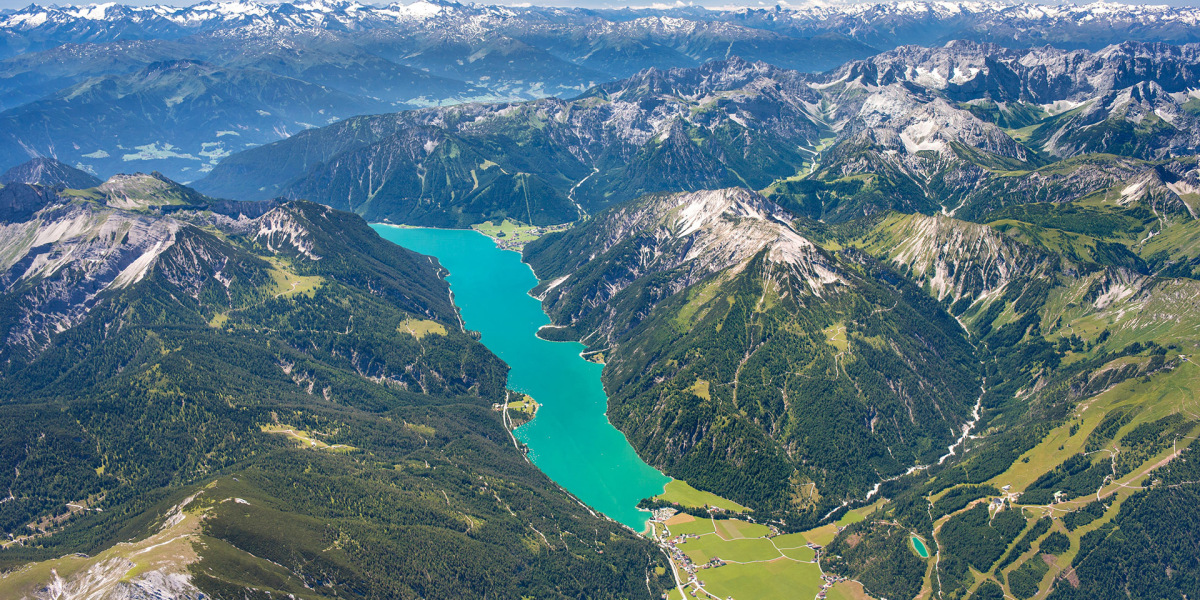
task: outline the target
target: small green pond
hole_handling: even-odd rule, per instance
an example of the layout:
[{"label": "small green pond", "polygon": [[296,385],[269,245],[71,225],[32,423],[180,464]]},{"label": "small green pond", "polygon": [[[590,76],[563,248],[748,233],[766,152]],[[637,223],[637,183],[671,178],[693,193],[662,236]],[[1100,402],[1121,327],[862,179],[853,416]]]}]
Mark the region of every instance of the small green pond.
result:
[{"label": "small green pond", "polygon": [[921,539],[916,536],[912,536],[911,541],[916,552],[923,558],[928,558],[929,554],[928,550]]}]

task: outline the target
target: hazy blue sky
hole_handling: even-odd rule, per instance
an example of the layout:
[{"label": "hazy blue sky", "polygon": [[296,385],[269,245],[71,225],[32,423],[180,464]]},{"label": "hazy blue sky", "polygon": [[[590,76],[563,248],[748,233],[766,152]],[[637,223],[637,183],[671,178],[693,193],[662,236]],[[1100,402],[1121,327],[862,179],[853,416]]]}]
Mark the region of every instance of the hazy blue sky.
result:
[{"label": "hazy blue sky", "polygon": [[[475,0],[482,3],[509,4],[527,3],[556,6],[584,6],[596,8],[606,8],[632,5],[637,6],[645,6],[654,3],[663,3],[675,0],[575,0],[571,1],[555,0],[517,0],[506,2],[498,2],[494,0]],[[731,5],[772,7],[776,2],[752,0],[690,0],[695,4],[707,6],[727,6]],[[1124,3],[1133,4],[1143,3],[1150,4],[1167,4],[1175,6],[1200,6],[1200,0],[1152,0],[1148,2],[1127,1]],[[131,5],[162,4],[184,6],[196,3],[188,1],[142,1],[120,2]],[[0,0],[0,9],[15,9],[28,6],[32,0]],[[36,3],[46,5],[57,3],[63,5],[71,4],[84,5],[100,2],[60,0],[45,0]],[[1043,2],[1049,4],[1055,2]]]}]

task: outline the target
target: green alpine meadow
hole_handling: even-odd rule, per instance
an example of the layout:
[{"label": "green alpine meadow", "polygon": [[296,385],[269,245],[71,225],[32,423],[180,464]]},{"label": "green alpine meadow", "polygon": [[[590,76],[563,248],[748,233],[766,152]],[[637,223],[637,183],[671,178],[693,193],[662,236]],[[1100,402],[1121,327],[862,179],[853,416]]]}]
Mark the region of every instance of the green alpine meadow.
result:
[{"label": "green alpine meadow", "polygon": [[1184,5],[913,2],[617,6],[582,0],[570,6],[464,4],[446,1],[268,3],[214,0],[191,5],[20,6],[0,0],[0,598],[17,600],[654,599],[681,600],[1184,600],[1200,594],[1200,299],[1200,8]]}]

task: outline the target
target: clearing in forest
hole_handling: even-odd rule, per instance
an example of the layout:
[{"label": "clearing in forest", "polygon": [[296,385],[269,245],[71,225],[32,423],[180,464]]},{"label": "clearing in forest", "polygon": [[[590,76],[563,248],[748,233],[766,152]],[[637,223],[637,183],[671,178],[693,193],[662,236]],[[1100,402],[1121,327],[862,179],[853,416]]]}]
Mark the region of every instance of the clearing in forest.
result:
[{"label": "clearing in forest", "polygon": [[685,507],[702,508],[709,507],[720,508],[727,511],[740,513],[747,512],[747,508],[735,502],[709,492],[698,490],[683,480],[672,480],[666,484],[663,494],[658,495],[655,499],[671,502]]}]

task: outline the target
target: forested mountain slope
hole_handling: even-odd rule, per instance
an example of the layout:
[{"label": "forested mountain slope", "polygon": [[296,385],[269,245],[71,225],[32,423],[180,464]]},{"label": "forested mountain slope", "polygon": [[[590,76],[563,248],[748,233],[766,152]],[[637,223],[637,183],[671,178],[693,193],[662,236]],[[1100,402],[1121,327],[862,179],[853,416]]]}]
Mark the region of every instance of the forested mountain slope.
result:
[{"label": "forested mountain slope", "polygon": [[22,193],[21,212],[4,216],[0,273],[0,334],[3,338],[0,456],[14,468],[1,475],[0,525],[8,539],[0,550],[0,564],[14,571],[0,581],[3,597],[35,598],[60,589],[71,595],[213,597],[288,595],[301,598],[364,597],[657,597],[661,553],[623,527],[595,515],[561,491],[522,457],[489,405],[505,399],[506,366],[462,328],[437,262],[381,240],[358,217],[306,202],[233,203],[216,201],[152,176],[132,176],[91,189],[58,191],[12,183],[0,193]]},{"label": "forested mountain slope", "polygon": [[[979,435],[968,441],[961,459],[884,487],[892,515],[846,531],[830,552],[850,554],[831,566],[866,578],[879,594],[912,596],[930,576],[945,597],[992,597],[995,592],[1027,597],[1077,597],[1174,596],[1189,589],[1196,572],[1193,552],[1196,530],[1186,517],[1161,518],[1192,495],[1190,453],[1196,425],[1193,389],[1198,376],[1193,361],[1200,324],[1196,319],[1200,283],[1190,278],[1147,276],[1126,268],[1074,262],[1071,258],[1008,238],[1002,225],[984,226],[942,217],[890,215],[853,234],[854,244],[909,273],[971,330],[987,366]],[[888,538],[898,525],[931,540],[942,553],[929,569],[894,573],[890,581],[866,568],[873,561],[903,548],[903,539]],[[855,552],[845,542],[856,535],[869,542]],[[1149,579],[1145,573],[1172,571],[1178,577]]]},{"label": "forested mountain slope", "polygon": [[[550,190],[525,207],[530,222],[539,198],[583,217],[574,227],[527,245],[525,256],[543,281],[537,290],[556,326],[542,335],[585,342],[588,355],[604,360],[611,418],[646,460],[677,477],[755,508],[756,517],[789,528],[816,526],[835,518],[841,506],[879,500],[880,513],[839,535],[826,556],[829,571],[855,577],[877,596],[912,598],[923,590],[953,598],[1086,593],[1115,578],[1145,596],[1168,589],[1140,576],[1152,559],[1120,562],[1122,548],[1148,553],[1163,572],[1196,574],[1183,549],[1195,536],[1149,514],[1187,495],[1184,455],[1199,407],[1193,407],[1198,252],[1196,142],[1190,137],[1196,57],[1192,47],[1124,43],[1097,51],[1013,50],[958,41],[939,48],[903,48],[817,76],[732,59],[689,70],[649,71],[593,89],[576,100],[429,110],[365,119],[231,157],[210,181],[273,182],[318,198],[330,182],[351,181],[336,197],[363,200],[355,210],[374,216],[382,199],[423,210],[387,218],[464,225],[475,219],[522,218],[507,207],[492,213],[417,200],[474,194],[484,165],[527,174]],[[467,163],[440,193],[369,194],[401,179],[375,177],[397,143],[408,149],[398,173],[420,172],[415,123],[434,128]],[[937,557],[914,563],[908,533],[923,537]],[[539,155],[538,169],[510,166]],[[285,175],[262,180],[281,161]]]},{"label": "forested mountain slope", "polygon": [[[463,328],[435,261],[383,243],[361,219],[446,228],[507,220],[487,228],[525,240],[561,224],[523,249],[552,325],[538,335],[581,342],[603,369],[610,421],[655,468],[752,509],[743,516],[818,546],[819,573],[852,579],[874,598],[1184,598],[1198,595],[1200,527],[1194,520],[1200,324],[1200,63],[1195,10],[1163,7],[901,4],[707,11],[697,8],[598,11],[420,2],[408,5],[202,3],[188,8],[29,8],[0,15],[1,97],[12,164],[36,153],[57,156],[13,168],[0,181],[0,417],[0,455],[15,468],[0,475],[0,596],[30,597],[48,590],[199,597],[654,597],[673,583],[657,548],[578,505],[525,462],[488,407],[506,400],[504,365]],[[85,172],[160,161],[178,175],[213,170],[192,190],[159,173],[92,178]]]},{"label": "forested mountain slope", "polygon": [[610,395],[610,418],[649,461],[669,473],[789,521],[813,523],[848,498],[865,496],[878,480],[937,459],[955,439],[971,412],[979,390],[979,364],[961,327],[915,286],[861,252],[829,253],[791,228],[783,210],[746,189],[650,196],[600,213],[566,233],[549,236],[527,246],[525,257],[545,283],[538,290],[558,329],[543,334],[582,340],[606,359],[605,382]]},{"label": "forested mountain slope", "polygon": [[[589,355],[604,359],[611,418],[643,456],[667,473],[752,506],[757,516],[797,530],[823,524],[845,504],[876,502],[877,513],[838,535],[822,560],[826,571],[854,577],[874,596],[912,598],[922,593],[954,598],[989,597],[994,589],[1021,598],[1099,593],[1115,581],[1140,595],[1173,594],[1198,573],[1189,555],[1195,529],[1154,515],[1190,497],[1188,446],[1195,438],[1194,355],[1200,328],[1200,282],[1106,262],[1101,255],[1142,252],[1137,243],[1097,240],[1091,246],[1054,244],[1053,230],[1017,226],[1009,219],[980,225],[941,215],[883,213],[833,226],[789,218],[785,209],[745,189],[651,195],[597,213],[566,232],[552,234],[526,246],[525,257],[544,281],[536,290],[557,326],[543,336],[585,341]],[[1152,217],[1145,226],[1166,236],[1190,231],[1192,220],[1184,205],[1163,213],[1162,195],[1129,195],[1123,204],[1020,204],[1021,210],[1066,224],[1088,222],[1075,213],[1089,209],[1110,218],[1141,210]],[[912,560],[911,535],[922,537],[936,559]],[[1181,578],[1166,584],[1143,576],[1146,569],[1169,569]]]}]

